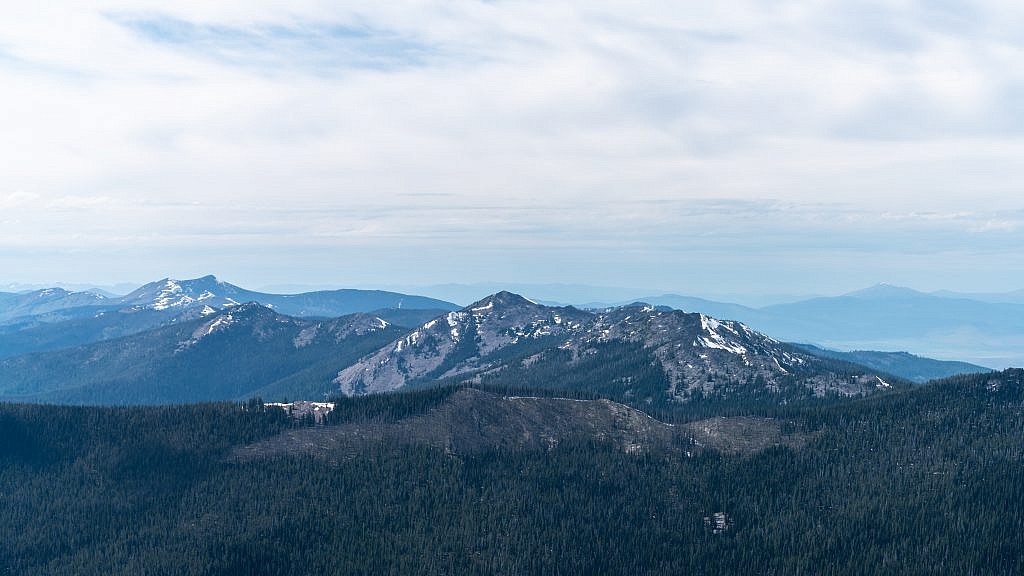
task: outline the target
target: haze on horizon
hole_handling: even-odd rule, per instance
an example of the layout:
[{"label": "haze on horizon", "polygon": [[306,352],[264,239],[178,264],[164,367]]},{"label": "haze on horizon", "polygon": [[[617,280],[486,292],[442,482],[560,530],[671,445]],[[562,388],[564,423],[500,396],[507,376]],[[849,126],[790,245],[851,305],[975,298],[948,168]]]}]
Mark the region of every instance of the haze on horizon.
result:
[{"label": "haze on horizon", "polygon": [[209,274],[249,287],[290,284],[363,287],[488,282],[576,283],[706,295],[835,294],[885,282],[927,290],[1001,292],[1024,288],[1024,104],[1024,6],[1007,2],[725,2],[691,6],[598,2],[428,2],[342,3],[314,2],[62,2],[5,6],[0,25],[0,110],[5,136],[0,141],[0,284],[72,282],[107,284]]}]

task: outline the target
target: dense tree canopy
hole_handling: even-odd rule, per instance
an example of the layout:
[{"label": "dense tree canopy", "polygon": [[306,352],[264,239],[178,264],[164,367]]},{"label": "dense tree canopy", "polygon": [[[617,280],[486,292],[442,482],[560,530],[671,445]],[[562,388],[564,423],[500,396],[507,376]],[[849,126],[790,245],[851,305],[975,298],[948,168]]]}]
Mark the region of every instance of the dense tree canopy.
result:
[{"label": "dense tree canopy", "polygon": [[[1019,371],[954,379],[907,391],[827,405],[779,409],[812,439],[804,448],[777,447],[748,454],[657,451],[629,455],[598,439],[561,444],[545,450],[497,449],[470,456],[413,444],[364,446],[354,457],[334,463],[304,455],[240,461],[229,457],[233,448],[310,423],[297,422],[259,402],[163,407],[112,408],[0,405],[0,574],[525,574],[763,573],[768,574],[1020,574],[1024,569],[1021,547],[1024,530],[1024,379]],[[327,426],[364,420],[395,420],[426,412],[444,401],[451,389],[435,390],[341,401]]]}]

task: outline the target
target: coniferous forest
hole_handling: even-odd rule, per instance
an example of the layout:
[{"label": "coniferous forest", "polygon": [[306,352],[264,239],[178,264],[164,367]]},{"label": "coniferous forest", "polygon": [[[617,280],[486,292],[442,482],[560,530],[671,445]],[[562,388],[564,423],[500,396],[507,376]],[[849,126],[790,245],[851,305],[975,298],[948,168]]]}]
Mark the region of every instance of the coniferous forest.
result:
[{"label": "coniferous forest", "polygon": [[544,446],[501,446],[469,453],[411,441],[364,442],[337,459],[299,453],[243,459],[234,457],[240,447],[305,428],[383,425],[428,414],[450,398],[451,388],[342,400],[325,424],[296,418],[258,401],[166,407],[105,408],[6,404],[0,407],[0,574],[674,574],[1018,574],[1024,571],[1024,371],[1008,371],[1000,374],[967,376],[867,398],[811,406],[777,407],[751,415],[783,423],[804,442],[743,451],[704,449],[681,442],[630,453],[596,436]]}]

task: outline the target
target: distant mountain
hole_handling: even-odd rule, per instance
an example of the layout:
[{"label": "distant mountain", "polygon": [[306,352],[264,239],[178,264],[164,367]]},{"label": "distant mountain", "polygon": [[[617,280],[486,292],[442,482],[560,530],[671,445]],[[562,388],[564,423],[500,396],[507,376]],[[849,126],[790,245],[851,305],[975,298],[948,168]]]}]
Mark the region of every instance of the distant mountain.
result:
[{"label": "distant mountain", "polygon": [[262,305],[249,303],[134,335],[63,350],[19,356],[0,360],[0,399],[89,404],[157,404],[242,399],[260,395],[274,399],[297,396],[314,399],[329,391],[331,375],[402,332],[376,316],[358,314],[322,321],[285,317]]},{"label": "distant mountain", "polygon": [[25,293],[0,293],[0,324],[33,321],[60,321],[71,318],[93,315],[99,311],[129,309],[165,310],[207,306],[217,309],[233,306],[248,302],[258,302],[287,315],[302,317],[332,317],[380,309],[406,309],[455,310],[459,307],[452,303],[425,297],[383,291],[346,289],[295,294],[268,294],[247,290],[219,280],[214,275],[188,280],[164,279],[144,285],[124,296],[111,298],[92,292],[69,292],[60,288],[51,288]]},{"label": "distant mountain", "polygon": [[532,283],[511,281],[513,282],[486,282],[467,284],[455,283],[425,286],[410,286],[400,287],[404,291],[410,291],[464,304],[477,301],[491,294],[504,290],[524,295],[534,301],[544,303],[570,302],[574,303],[591,302],[615,302],[630,299],[635,299],[635,295],[645,292],[634,288],[615,287],[562,283]]},{"label": "distant mountain", "polygon": [[546,307],[506,291],[427,323],[340,372],[334,382],[345,395],[377,393],[424,385],[435,381],[478,382],[593,391],[612,397],[660,405],[698,401],[724,402],[755,401],[775,403],[833,395],[860,395],[899,384],[862,367],[814,356],[759,333],[738,322],[720,321],[703,314],[668,310],[640,304],[591,313],[568,307]]},{"label": "distant mountain", "polygon": [[947,298],[953,298],[966,299],[984,302],[995,303],[1024,304],[1024,289],[1001,293],[968,293],[943,290],[932,292],[931,295]]},{"label": "distant mountain", "polygon": [[719,318],[741,321],[755,329],[786,341],[809,342],[826,348],[848,350],[864,349],[902,351],[929,357],[958,360],[995,368],[1024,364],[1024,303],[998,302],[1013,298],[993,295],[990,302],[957,296],[952,293],[926,293],[898,286],[880,284],[865,289],[834,297],[822,297],[759,308],[670,294],[643,298],[647,302],[690,312],[700,312]]},{"label": "distant mountain", "polygon": [[138,284],[126,283],[120,283],[109,285],[101,285],[86,283],[77,283],[58,282],[49,284],[37,284],[11,283],[0,285],[0,292],[17,293],[24,293],[52,288],[60,288],[70,292],[93,292],[108,297],[115,297],[126,294],[138,287]]},{"label": "distant mountain", "polygon": [[210,307],[193,307],[182,309],[159,310],[147,309],[106,309],[102,308],[74,309],[80,311],[88,311],[89,315],[69,318],[59,322],[48,322],[36,317],[24,319],[18,324],[0,325],[0,359],[26,354],[74,347],[90,343],[117,338],[139,333],[159,327],[197,319],[218,312]]},{"label": "distant mountain", "polygon": [[767,307],[759,310],[762,315],[750,322],[784,339],[811,342],[831,348],[905,350],[933,357],[958,359],[997,368],[1024,361],[1020,346],[1024,341],[1024,306],[1009,304],[996,304],[965,299],[940,297],[907,289],[882,286],[841,296]]},{"label": "distant mountain", "polygon": [[845,361],[865,366],[869,368],[897,376],[919,384],[963,374],[989,373],[991,369],[964,362],[934,360],[902,352],[856,351],[846,352],[825,349],[811,345],[796,344],[797,347],[817,356]]},{"label": "distant mountain", "polygon": [[[714,301],[706,299],[675,294],[666,294],[658,296],[646,296],[637,300],[657,306],[666,306],[671,308],[688,312],[700,312],[717,318],[739,320],[746,322],[757,317],[758,313],[757,309],[737,304]],[[618,305],[627,304],[624,302]]]},{"label": "distant mountain", "polygon": [[92,292],[70,292],[61,288],[50,288],[24,293],[4,293],[0,298],[0,324],[23,322],[32,317],[41,318],[45,321],[58,321],[79,316],[84,313],[75,311],[83,308],[102,307],[109,304],[109,300],[103,296]]},{"label": "distant mountain", "polygon": [[846,297],[867,300],[877,300],[881,301],[890,300],[913,300],[928,295],[913,289],[884,283],[880,283],[869,287],[844,294]]},{"label": "distant mountain", "polygon": [[201,305],[219,308],[238,305],[247,302],[254,301],[257,294],[222,281],[211,275],[189,280],[164,279],[146,284],[119,299],[118,304],[124,307],[133,307],[157,310],[165,310],[171,308],[183,308]]},{"label": "distant mountain", "polygon": [[395,323],[406,326],[419,325],[427,319],[457,308],[454,304],[425,297],[371,290],[339,290],[290,295],[268,294],[251,291],[207,276],[190,280],[165,279],[147,284],[122,297],[110,298],[90,292],[68,292],[60,288],[41,290],[29,293],[0,295],[0,358],[75,346],[125,336],[207,315],[249,302],[258,302],[289,316],[330,318],[356,313],[380,311],[380,315],[395,319]]},{"label": "distant mountain", "polygon": [[270,307],[283,314],[299,317],[331,317],[386,308],[405,309],[455,310],[459,307],[451,303],[430,298],[383,291],[346,289],[286,295],[280,294],[268,294],[246,290],[219,280],[212,275],[200,278],[182,281],[167,279],[148,284],[118,300],[119,305],[143,307],[157,310],[204,305],[220,308],[232,306],[247,302],[258,302]]}]

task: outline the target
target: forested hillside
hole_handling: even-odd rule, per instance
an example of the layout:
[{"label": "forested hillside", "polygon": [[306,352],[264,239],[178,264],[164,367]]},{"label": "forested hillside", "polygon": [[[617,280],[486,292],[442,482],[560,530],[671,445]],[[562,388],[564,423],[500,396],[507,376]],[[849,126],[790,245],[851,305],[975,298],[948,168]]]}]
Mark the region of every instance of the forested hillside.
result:
[{"label": "forested hillside", "polygon": [[[492,574],[579,574],[752,573],[775,574],[1020,574],[1024,567],[1020,552],[1024,530],[1024,372],[1010,371],[962,378],[828,406],[753,410],[751,416],[803,441],[777,445],[709,444],[707,437],[735,434],[727,419],[697,423],[674,440],[634,452],[603,436],[600,426],[584,436],[561,435],[558,442],[502,444],[470,452],[413,437],[402,443],[381,435],[330,456],[297,450],[239,458],[240,451],[298,431],[404,426],[442,411],[458,396],[456,388],[339,400],[327,427],[312,428],[258,402],[170,407],[108,408],[0,405],[0,574],[337,574],[341,573]],[[509,399],[513,392],[490,389],[473,397],[477,411]],[[540,391],[526,416],[542,411],[547,394]],[[528,417],[519,418],[517,433],[533,430]]]}]

